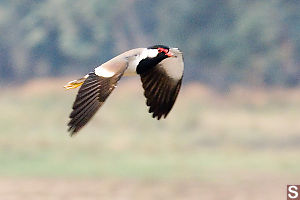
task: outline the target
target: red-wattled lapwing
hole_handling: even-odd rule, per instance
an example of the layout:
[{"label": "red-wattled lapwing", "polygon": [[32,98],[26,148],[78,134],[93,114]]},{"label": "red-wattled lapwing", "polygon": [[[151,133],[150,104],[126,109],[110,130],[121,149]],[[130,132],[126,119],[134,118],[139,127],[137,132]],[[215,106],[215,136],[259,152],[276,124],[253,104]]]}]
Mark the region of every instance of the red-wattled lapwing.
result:
[{"label": "red-wattled lapwing", "polygon": [[145,91],[144,94],[147,100],[146,103],[149,107],[149,113],[152,113],[153,118],[157,118],[159,120],[162,116],[166,117],[172,108],[178,95],[181,86],[184,68],[183,55],[178,48],[172,48],[162,45],[157,45],[147,48],[138,48],[130,50],[119,55],[94,69],[94,71],[79,79],[69,82],[65,87],[67,90],[81,86],[79,90],[73,105],[73,110],[70,115],[69,130],[72,135],[79,131],[94,115],[103,104],[107,98],[114,89],[122,76],[140,75],[143,87]]}]

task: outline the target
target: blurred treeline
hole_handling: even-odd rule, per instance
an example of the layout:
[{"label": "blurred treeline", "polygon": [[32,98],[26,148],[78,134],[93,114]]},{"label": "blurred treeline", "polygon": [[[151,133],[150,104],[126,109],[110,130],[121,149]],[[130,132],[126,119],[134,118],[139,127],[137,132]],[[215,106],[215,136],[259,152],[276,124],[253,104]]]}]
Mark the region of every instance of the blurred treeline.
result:
[{"label": "blurred treeline", "polygon": [[235,84],[262,86],[270,85],[275,86],[293,87],[300,84],[300,1],[296,0],[162,0],[141,1],[137,0],[91,0],[87,1],[77,0],[0,0],[0,80],[23,81],[33,77],[56,76],[62,76],[70,72],[74,74],[87,73],[95,66],[128,49],[138,47],[145,47],[159,43],[178,47],[185,52],[186,72],[186,80],[198,80],[217,87]]}]

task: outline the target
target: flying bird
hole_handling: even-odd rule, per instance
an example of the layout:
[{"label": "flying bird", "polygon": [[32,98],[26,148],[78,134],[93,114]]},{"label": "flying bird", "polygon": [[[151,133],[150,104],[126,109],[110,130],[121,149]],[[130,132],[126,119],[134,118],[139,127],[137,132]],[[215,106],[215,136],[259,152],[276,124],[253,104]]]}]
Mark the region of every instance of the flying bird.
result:
[{"label": "flying bird", "polygon": [[146,48],[138,48],[127,51],[115,57],[94,69],[94,71],[79,79],[70,82],[64,86],[67,89],[72,89],[81,86],[75,100],[68,125],[71,136],[79,131],[94,115],[103,104],[107,98],[114,89],[122,76],[126,76],[139,75],[144,89],[144,94],[146,98],[146,103],[153,118],[161,119],[162,115],[165,119],[173,106],[178,95],[182,82],[184,67],[182,52],[177,48],[172,48],[162,45],[156,45]]}]

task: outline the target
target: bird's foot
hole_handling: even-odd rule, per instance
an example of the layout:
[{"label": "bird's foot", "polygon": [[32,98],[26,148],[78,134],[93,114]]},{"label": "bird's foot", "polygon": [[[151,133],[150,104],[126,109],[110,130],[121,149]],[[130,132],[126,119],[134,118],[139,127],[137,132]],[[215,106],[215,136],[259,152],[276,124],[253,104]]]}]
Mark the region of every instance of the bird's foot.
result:
[{"label": "bird's foot", "polygon": [[71,81],[66,85],[64,86],[65,90],[66,88],[67,90],[76,88],[82,85],[85,79],[86,78],[82,78],[80,79]]}]

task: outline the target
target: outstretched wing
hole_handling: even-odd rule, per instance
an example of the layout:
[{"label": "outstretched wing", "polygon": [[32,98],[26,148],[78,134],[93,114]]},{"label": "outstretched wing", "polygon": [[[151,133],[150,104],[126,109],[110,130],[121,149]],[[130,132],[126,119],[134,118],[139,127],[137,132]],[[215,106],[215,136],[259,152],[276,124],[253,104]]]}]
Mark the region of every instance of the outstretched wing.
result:
[{"label": "outstretched wing", "polygon": [[147,100],[146,103],[149,107],[149,113],[153,113],[152,116],[153,118],[157,117],[158,121],[163,115],[165,119],[172,108],[178,95],[181,86],[184,66],[182,53],[177,49],[169,49],[178,57],[171,57],[164,60],[156,66],[144,73],[140,74],[142,83],[144,90],[144,94]]},{"label": "outstretched wing", "polygon": [[70,121],[68,124],[69,128],[68,130],[71,134],[71,136],[78,132],[94,115],[97,111],[103,104],[107,98],[114,89],[122,76],[127,67],[127,64],[126,66],[119,68],[117,72],[111,72],[115,74],[110,77],[106,77],[98,75],[94,72],[90,73],[79,90],[73,105],[73,110],[70,115]]}]

